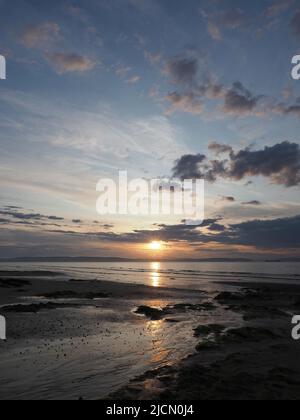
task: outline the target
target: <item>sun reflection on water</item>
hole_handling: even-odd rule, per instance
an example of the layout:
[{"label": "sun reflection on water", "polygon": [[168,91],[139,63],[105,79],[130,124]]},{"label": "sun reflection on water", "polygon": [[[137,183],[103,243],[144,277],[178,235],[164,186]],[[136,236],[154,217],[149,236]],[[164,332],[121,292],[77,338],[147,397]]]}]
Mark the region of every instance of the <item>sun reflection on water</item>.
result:
[{"label": "sun reflection on water", "polygon": [[151,276],[151,283],[152,287],[156,287],[156,288],[160,286],[160,270],[161,266],[160,263],[156,262],[152,262],[154,263],[151,263],[151,271],[152,269]]}]

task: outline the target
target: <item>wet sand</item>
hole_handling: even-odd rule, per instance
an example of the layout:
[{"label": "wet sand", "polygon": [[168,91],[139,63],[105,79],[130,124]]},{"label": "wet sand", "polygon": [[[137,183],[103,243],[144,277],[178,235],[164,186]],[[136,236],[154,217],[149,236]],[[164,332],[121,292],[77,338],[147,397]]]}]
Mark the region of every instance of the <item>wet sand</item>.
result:
[{"label": "wet sand", "polygon": [[300,287],[296,286],[249,283],[239,287],[236,283],[216,284],[209,290],[199,291],[149,287],[141,285],[63,278],[52,272],[1,272],[0,277],[0,313],[7,318],[8,336],[7,342],[0,342],[0,399],[103,399],[188,399],[195,400],[218,399],[294,399],[300,398],[300,368],[298,360],[300,342],[293,341],[291,337],[291,318],[300,311]]},{"label": "wet sand", "polygon": [[243,326],[238,328],[225,328],[221,325],[199,326],[195,331],[195,336],[199,338],[195,354],[181,360],[178,364],[147,372],[143,375],[133,380],[125,387],[110,396],[113,399],[123,399],[146,400],[150,399],[167,400],[298,400],[300,396],[300,368],[299,361],[300,341],[294,341],[291,336],[292,324],[292,316],[300,312],[300,287],[296,286],[249,283],[235,293],[225,292],[217,295],[214,299],[228,310],[241,314],[243,319]]},{"label": "wet sand", "polygon": [[[0,306],[0,313],[7,318],[7,342],[0,342],[0,399],[95,399],[104,398],[128,383],[130,379],[142,374],[146,370],[178,362],[183,357],[194,349],[195,342],[191,329],[200,321],[210,322],[210,311],[198,310],[197,307],[174,309],[170,307],[187,302],[194,304],[204,303],[210,298],[206,293],[199,291],[154,288],[135,284],[124,284],[101,281],[82,281],[49,277],[47,273],[43,273],[43,278],[31,277],[30,273],[24,277],[9,272],[9,277],[1,277]],[[153,320],[135,312],[142,306],[169,308],[170,314],[168,318]]]}]

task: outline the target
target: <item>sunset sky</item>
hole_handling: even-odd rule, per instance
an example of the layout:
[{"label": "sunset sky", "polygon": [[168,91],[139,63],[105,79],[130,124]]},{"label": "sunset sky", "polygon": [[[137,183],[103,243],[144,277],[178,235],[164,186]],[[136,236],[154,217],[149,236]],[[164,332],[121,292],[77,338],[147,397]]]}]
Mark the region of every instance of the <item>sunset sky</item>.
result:
[{"label": "sunset sky", "polygon": [[[130,0],[42,1],[0,0],[0,53],[7,59],[7,80],[0,80],[0,231],[0,257],[64,256],[173,258],[256,257],[300,256],[300,142],[300,82],[291,79],[292,57],[300,52],[300,7],[295,0],[232,1],[228,0]],[[185,226],[180,218],[170,217],[99,216],[96,211],[96,184],[100,178],[116,178],[119,170],[127,170],[130,177],[154,178],[168,176],[206,178],[205,221],[202,226]],[[163,241],[162,249],[151,249],[151,241]]]}]

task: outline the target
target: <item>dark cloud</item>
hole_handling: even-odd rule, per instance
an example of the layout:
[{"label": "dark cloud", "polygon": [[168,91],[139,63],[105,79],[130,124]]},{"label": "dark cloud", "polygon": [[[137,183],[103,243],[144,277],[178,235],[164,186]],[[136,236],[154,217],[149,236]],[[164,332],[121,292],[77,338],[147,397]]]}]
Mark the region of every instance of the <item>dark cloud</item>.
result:
[{"label": "dark cloud", "polygon": [[[195,227],[182,225],[166,226],[162,226],[160,230],[154,233],[154,237],[167,241],[186,241],[192,243],[204,244],[214,242],[225,245],[229,244],[243,246],[253,246],[259,248],[300,248],[300,216],[290,218],[285,218],[270,220],[256,220],[225,226],[221,224],[216,220],[209,220],[201,226]],[[203,227],[207,227],[213,234],[203,233]],[[152,234],[153,238],[153,232],[147,232]],[[143,235],[146,235],[144,230]]]},{"label": "dark cloud", "polygon": [[282,103],[274,104],[272,107],[272,112],[283,115],[284,116],[290,116],[288,115],[294,116],[298,118],[300,118],[300,97],[299,97],[293,102],[295,103]]},{"label": "dark cloud", "polygon": [[300,34],[300,11],[298,11],[293,17],[290,23],[293,33],[297,35],[298,37]]},{"label": "dark cloud", "polygon": [[0,209],[0,214],[3,215],[9,216],[16,219],[33,220],[41,220],[45,218],[47,218],[47,216],[44,216],[38,213],[24,213],[19,211],[1,210]]},{"label": "dark cloud", "polygon": [[22,210],[22,207],[14,206],[6,206],[3,208],[7,209],[14,210]]},{"label": "dark cloud", "polygon": [[257,106],[262,96],[255,96],[239,82],[233,84],[232,88],[229,89],[225,95],[225,99],[223,108],[224,112],[233,114],[238,115],[243,115],[248,114],[253,112]]},{"label": "dark cloud", "polygon": [[85,72],[90,71],[95,68],[97,62],[87,57],[73,53],[47,53],[45,57],[58,74],[75,73],[73,72],[81,73]]},{"label": "dark cloud", "polygon": [[236,201],[234,197],[228,196],[224,196],[220,198],[223,200],[221,201],[234,202]]},{"label": "dark cloud", "polygon": [[230,226],[226,234],[221,234],[219,238],[220,242],[233,244],[255,246],[259,248],[300,248],[300,216],[295,217],[271,220],[256,220],[233,225]]},{"label": "dark cloud", "polygon": [[0,214],[3,215],[8,216],[15,219],[25,220],[38,221],[48,219],[46,220],[57,221],[63,221],[64,219],[65,218],[54,216],[49,216],[43,215],[39,213],[29,213],[24,210],[24,211],[20,208],[13,206],[6,206],[4,209],[0,210]]},{"label": "dark cloud", "polygon": [[[135,244],[148,243],[153,240],[160,240],[166,242],[183,242],[192,245],[196,247],[201,245],[203,247],[208,244],[217,244],[226,248],[229,246],[250,246],[261,250],[294,249],[300,248],[300,215],[295,217],[275,219],[271,220],[255,220],[227,225],[221,223],[219,219],[208,219],[202,225],[194,226],[182,224],[174,225],[157,224],[155,230],[136,230],[132,232],[118,234],[113,232],[101,231],[103,232],[77,232],[73,230],[54,229],[41,232],[33,232],[14,230],[9,230],[9,238],[15,237],[19,244],[23,243],[26,250],[31,249],[38,244],[37,252],[39,253],[41,249],[41,244],[45,244],[44,251],[47,252],[47,245],[51,243],[51,249],[55,251],[64,244],[65,250],[78,245],[80,251],[83,241],[86,247],[87,241],[103,243],[112,243],[121,245],[130,243]],[[7,239],[5,228],[2,233],[0,242],[5,243]],[[28,249],[28,237],[33,241]]]},{"label": "dark cloud", "polygon": [[274,183],[281,184],[290,187],[298,185],[300,182],[300,148],[297,143],[284,142],[271,147],[266,147],[262,150],[258,151],[252,151],[248,149],[242,150],[236,154],[232,153],[230,156],[230,167],[228,173],[228,177],[240,180],[248,176],[258,176],[260,175],[271,178]]},{"label": "dark cloud", "polygon": [[198,178],[202,177],[200,175],[199,177],[201,164],[206,160],[206,156],[201,154],[196,154],[198,155],[185,155],[175,162],[175,165],[173,169],[173,175],[175,178],[186,179],[191,179]]},{"label": "dark cloud", "polygon": [[262,249],[265,248],[271,249],[300,248],[300,216],[295,217],[270,220],[254,220],[241,223],[227,225],[222,225],[219,219],[208,219],[202,225],[194,226],[182,224],[176,225],[158,225],[156,230],[138,230],[128,233],[118,234],[111,232],[90,232],[82,233],[73,231],[53,230],[48,232],[59,234],[69,235],[94,239],[101,241],[116,243],[147,243],[153,240],[160,240],[166,242],[185,242],[196,245],[203,245],[211,243],[217,243],[221,245],[250,246]]},{"label": "dark cloud", "polygon": [[187,155],[178,160],[173,170],[173,174],[182,178],[203,178],[213,183],[220,178],[236,180],[241,180],[248,177],[263,176],[270,179],[273,183],[290,187],[296,186],[300,184],[300,146],[296,143],[291,143],[286,141],[271,147],[265,147],[263,150],[253,151],[248,148],[241,150],[236,153],[232,151],[229,155],[229,158],[224,160],[214,160],[207,162],[205,155]]},{"label": "dark cloud", "polygon": [[207,219],[200,225],[188,225],[184,223],[177,225],[168,225],[162,224],[156,225],[157,229],[153,230],[135,230],[132,232],[120,234],[112,232],[79,232],[71,230],[63,231],[65,230],[49,230],[49,232],[53,233],[77,236],[83,236],[87,238],[92,238],[104,241],[118,243],[146,243],[154,240],[158,240],[168,242],[176,242],[183,241],[198,242],[200,237],[200,231],[199,230],[217,223],[221,219]]},{"label": "dark cloud", "polygon": [[286,114],[290,114],[294,115],[298,117],[300,117],[300,105],[293,105],[286,108],[285,112]]},{"label": "dark cloud", "polygon": [[169,113],[172,113],[176,111],[181,111],[195,115],[199,115],[203,113],[204,108],[203,104],[197,95],[192,92],[181,94],[177,92],[173,92],[168,94],[165,98],[170,104]]},{"label": "dark cloud", "polygon": [[54,216],[49,216],[47,217],[49,220],[58,221],[63,221],[64,219],[65,218]]},{"label": "dark cloud", "polygon": [[[168,112],[180,111],[196,115],[202,114],[204,110],[203,99],[224,101],[220,109],[224,112],[239,116],[244,116],[255,112],[258,107],[263,96],[258,96],[253,94],[238,81],[234,83],[231,87],[226,87],[216,81],[211,77],[198,74],[200,66],[198,57],[191,57],[179,57],[171,58],[165,66],[164,73],[170,77],[171,82],[177,84],[177,90],[166,95],[164,98],[170,105]],[[229,14],[226,17],[229,23]],[[232,16],[232,24],[235,22]]]},{"label": "dark cloud", "polygon": [[104,229],[109,230],[114,228],[114,224],[108,223],[103,224],[98,221],[94,221],[93,223],[98,225],[100,227]]},{"label": "dark cloud", "polygon": [[208,147],[208,149],[216,155],[218,156],[222,154],[229,153],[233,151],[232,147],[228,145],[222,144],[220,144],[216,142],[211,142]]},{"label": "dark cloud", "polygon": [[102,227],[103,228],[109,230],[114,228],[114,225],[112,224],[105,224],[101,225]]},{"label": "dark cloud", "polygon": [[225,226],[218,223],[215,223],[211,225],[207,228],[211,231],[216,232],[223,232],[227,229],[226,228]]},{"label": "dark cloud", "polygon": [[263,204],[259,201],[257,200],[256,200],[251,200],[253,201],[243,202],[242,205],[246,205],[250,206],[248,205],[259,206]]},{"label": "dark cloud", "polygon": [[198,60],[195,58],[180,57],[171,58],[167,63],[165,67],[165,73],[171,77],[172,81],[178,84],[192,84],[195,80],[197,75],[198,69]]},{"label": "dark cloud", "polygon": [[153,184],[152,189],[153,192],[165,191],[173,193],[177,192],[181,192],[183,189],[183,187],[181,183],[175,180],[171,180],[166,178],[167,179],[161,179],[157,180],[157,182]]}]

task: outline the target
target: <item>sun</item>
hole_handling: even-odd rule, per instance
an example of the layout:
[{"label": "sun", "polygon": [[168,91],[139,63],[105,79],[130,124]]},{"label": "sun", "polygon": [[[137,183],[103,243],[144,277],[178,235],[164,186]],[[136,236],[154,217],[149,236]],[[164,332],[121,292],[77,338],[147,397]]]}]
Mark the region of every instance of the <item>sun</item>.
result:
[{"label": "sun", "polygon": [[162,243],[158,241],[152,241],[149,245],[149,249],[153,250],[154,251],[160,251],[162,248]]}]

